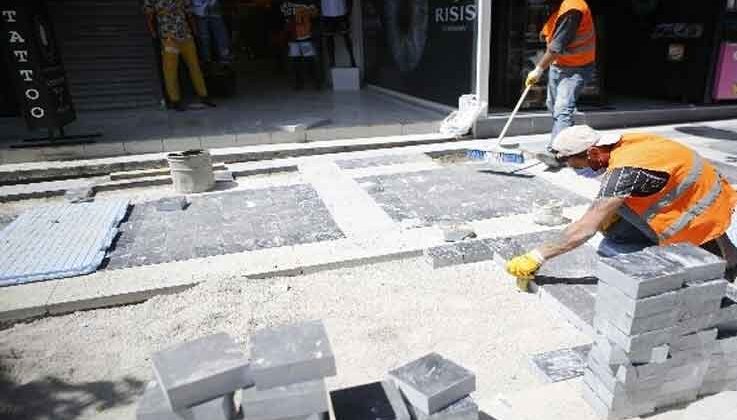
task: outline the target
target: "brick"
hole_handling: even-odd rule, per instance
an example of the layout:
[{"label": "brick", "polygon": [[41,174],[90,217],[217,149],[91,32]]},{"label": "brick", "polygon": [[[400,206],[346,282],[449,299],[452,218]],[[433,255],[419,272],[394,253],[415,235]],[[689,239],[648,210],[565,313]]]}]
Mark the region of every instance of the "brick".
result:
[{"label": "brick", "polygon": [[633,317],[643,317],[672,310],[675,308],[679,301],[679,295],[677,291],[669,292],[647,298],[637,299],[628,296],[618,289],[601,280],[599,280],[597,290],[597,305],[606,306],[626,313]]},{"label": "brick", "polygon": [[671,350],[675,352],[688,350],[691,349],[706,348],[710,349],[714,346],[717,335],[717,329],[708,329],[710,330],[701,331],[688,335],[679,337],[673,340],[670,346]]},{"label": "brick", "polygon": [[686,273],[681,266],[673,262],[665,260],[645,251],[620,255],[610,258],[602,258],[597,266],[596,273],[600,280],[618,289],[629,297],[638,299],[656,295],[681,288],[687,277]]},{"label": "brick", "polygon": [[256,332],[251,339],[251,355],[252,359],[251,374],[254,382],[259,389],[265,389],[324,378],[336,375],[336,367],[333,352],[324,326],[321,321],[309,321],[296,324],[273,328],[262,329]]},{"label": "brick", "polygon": [[253,387],[242,391],[241,404],[241,411],[244,417],[249,420],[278,420],[296,417],[306,417],[318,413],[323,413],[329,411],[325,383],[323,379],[319,380],[297,383],[290,385],[271,388],[263,390]]},{"label": "brick", "polygon": [[699,390],[699,395],[707,395],[714,394],[727,391],[737,391],[737,380],[727,380],[723,381],[704,381],[704,382]]},{"label": "brick", "polygon": [[639,334],[651,331],[663,329],[674,325],[679,320],[679,311],[672,310],[642,317],[638,317],[634,318],[626,313],[613,308],[609,305],[599,305],[597,300],[595,319],[600,318],[604,319],[622,332],[629,335]]},{"label": "brick", "polygon": [[722,259],[699,247],[685,243],[681,243],[671,245],[647,248],[645,252],[651,253],[668,261],[677,264],[683,269],[688,271],[688,276],[689,280],[695,281],[719,279],[723,278],[726,266],[726,262]]},{"label": "brick", "polygon": [[467,396],[476,389],[476,379],[473,373],[436,353],[432,353],[389,372],[390,379],[394,380],[405,398],[416,408],[426,414],[433,414],[444,407]]},{"label": "brick", "polygon": [[653,403],[648,403],[635,406],[630,406],[625,409],[615,410],[610,409],[591,388],[591,387],[584,382],[582,385],[582,395],[584,399],[601,419],[610,420],[617,420],[629,418],[651,413],[654,411],[655,407]]},{"label": "brick", "polygon": [[601,324],[603,334],[612,342],[623,349],[628,355],[631,363],[646,363],[651,361],[651,354],[654,347],[660,346],[671,342],[675,332],[678,331],[678,327],[669,327],[664,329],[633,335],[627,335],[608,322],[604,321]]},{"label": "brick", "polygon": [[444,245],[427,249],[424,252],[425,259],[433,269],[437,269],[450,266],[459,265],[463,263],[463,256],[461,253],[455,246]]},{"label": "brick", "polygon": [[652,382],[652,386],[644,387],[649,383],[642,383],[637,386],[633,386],[629,384],[618,383],[613,391],[606,387],[591,370],[586,369],[584,373],[584,381],[594,392],[605,405],[614,411],[627,411],[630,407],[634,407],[653,404],[660,392],[660,382]]},{"label": "brick", "polygon": [[399,391],[391,381],[381,381],[329,392],[336,420],[374,420],[378,418],[388,420],[410,420],[410,415]]},{"label": "brick", "polygon": [[453,403],[450,405],[433,414],[427,415],[420,410],[409,404],[407,406],[412,420],[479,420],[479,408],[473,398],[469,396]]},{"label": "brick", "polygon": [[160,386],[155,381],[151,381],[147,386],[143,395],[140,400],[136,409],[136,420],[229,420],[234,419],[236,414],[234,400],[234,394],[230,393],[226,395],[178,412],[172,411]]},{"label": "brick", "polygon": [[671,393],[665,393],[658,397],[656,401],[656,408],[666,407],[688,403],[695,401],[698,397],[699,392],[700,388],[695,389],[689,389]]},{"label": "brick", "polygon": [[252,385],[249,373],[248,361],[232,338],[223,332],[187,342],[152,354],[152,365],[156,377],[172,410],[181,410]]}]

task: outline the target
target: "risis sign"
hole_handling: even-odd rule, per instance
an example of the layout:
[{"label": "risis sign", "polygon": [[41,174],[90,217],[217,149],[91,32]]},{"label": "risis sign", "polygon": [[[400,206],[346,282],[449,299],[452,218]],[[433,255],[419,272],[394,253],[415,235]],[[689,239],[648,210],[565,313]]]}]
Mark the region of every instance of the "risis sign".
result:
[{"label": "risis sign", "polygon": [[43,128],[53,129],[62,127],[75,119],[75,113],[72,105],[65,74],[50,22],[45,9],[45,3],[40,0],[9,0],[0,5],[0,26],[2,34],[2,41],[8,65],[8,72],[17,93],[18,101],[21,105],[23,114],[30,129]]}]

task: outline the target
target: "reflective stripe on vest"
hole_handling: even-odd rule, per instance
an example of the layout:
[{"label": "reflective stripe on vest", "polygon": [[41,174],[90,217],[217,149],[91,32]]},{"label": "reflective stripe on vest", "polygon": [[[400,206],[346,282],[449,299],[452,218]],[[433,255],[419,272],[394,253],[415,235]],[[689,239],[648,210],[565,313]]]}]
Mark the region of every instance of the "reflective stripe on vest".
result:
[{"label": "reflective stripe on vest", "polygon": [[670,238],[682,230],[693,220],[701,214],[713,204],[722,192],[721,185],[721,177],[717,176],[708,193],[688,209],[670,226],[661,234],[659,236],[663,241]]},{"label": "reflective stripe on vest", "polygon": [[692,155],[694,162],[690,171],[685,179],[678,185],[666,194],[659,200],[646,209],[642,216],[648,223],[658,214],[660,210],[674,202],[691,188],[702,174],[703,173],[704,163],[703,159],[694,152]]}]

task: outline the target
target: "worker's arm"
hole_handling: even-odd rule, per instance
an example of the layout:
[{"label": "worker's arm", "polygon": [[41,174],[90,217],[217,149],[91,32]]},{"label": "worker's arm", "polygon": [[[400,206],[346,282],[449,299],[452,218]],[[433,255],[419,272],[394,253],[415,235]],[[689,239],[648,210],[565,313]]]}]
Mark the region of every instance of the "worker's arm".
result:
[{"label": "worker's arm", "polygon": [[559,236],[556,240],[547,243],[523,255],[511,259],[507,264],[507,271],[518,279],[518,286],[523,290],[527,290],[527,284],[545,261],[572,250],[583,244],[593,236],[601,226],[615,214],[624,201],[624,198],[616,197],[601,197],[596,199],[581,219],[568,226]]},{"label": "worker's arm", "polygon": [[568,226],[555,241],[549,242],[538,248],[539,252],[545,260],[552,258],[570,251],[580,246],[594,236],[602,224],[613,216],[624,202],[624,198],[612,197],[604,197],[602,198],[597,198],[584,215],[577,221]]}]

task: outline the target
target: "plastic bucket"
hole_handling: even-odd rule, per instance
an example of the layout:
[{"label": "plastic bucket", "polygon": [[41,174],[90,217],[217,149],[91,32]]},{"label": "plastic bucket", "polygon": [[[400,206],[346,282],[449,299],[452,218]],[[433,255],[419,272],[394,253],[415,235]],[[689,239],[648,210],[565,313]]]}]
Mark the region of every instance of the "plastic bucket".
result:
[{"label": "plastic bucket", "polygon": [[211,157],[208,151],[204,150],[189,150],[182,152],[169,153],[167,157],[174,188],[177,192],[186,193],[197,193],[211,190],[215,184]]}]

